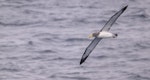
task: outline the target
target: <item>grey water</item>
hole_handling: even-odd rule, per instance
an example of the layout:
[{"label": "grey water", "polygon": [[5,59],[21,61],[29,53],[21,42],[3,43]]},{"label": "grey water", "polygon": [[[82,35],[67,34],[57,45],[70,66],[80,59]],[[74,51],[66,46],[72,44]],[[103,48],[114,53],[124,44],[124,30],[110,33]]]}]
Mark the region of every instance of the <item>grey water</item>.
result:
[{"label": "grey water", "polygon": [[[150,0],[0,0],[0,80],[150,80]],[[111,32],[118,34],[118,37],[114,39],[103,39],[97,46],[85,62],[81,65],[79,65],[80,60],[83,53],[85,49],[89,44],[93,40],[88,38],[88,35],[93,32],[100,30],[105,24],[112,15],[126,5],[128,5],[127,10],[123,13],[112,27]]]}]

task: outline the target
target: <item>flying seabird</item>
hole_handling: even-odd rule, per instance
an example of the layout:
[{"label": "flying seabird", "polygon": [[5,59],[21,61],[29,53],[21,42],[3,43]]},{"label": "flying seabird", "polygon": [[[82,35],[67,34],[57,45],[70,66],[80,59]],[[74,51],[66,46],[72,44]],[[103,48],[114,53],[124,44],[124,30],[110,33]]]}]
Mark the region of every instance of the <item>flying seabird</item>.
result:
[{"label": "flying seabird", "polygon": [[86,49],[83,55],[82,56],[80,63],[80,65],[86,60],[89,55],[93,50],[99,42],[100,41],[104,38],[115,38],[119,35],[109,32],[107,31],[109,31],[111,27],[122,13],[125,11],[128,6],[128,5],[124,7],[119,11],[111,17],[101,30],[98,32],[93,33],[89,35],[89,38],[95,37],[93,40]]}]

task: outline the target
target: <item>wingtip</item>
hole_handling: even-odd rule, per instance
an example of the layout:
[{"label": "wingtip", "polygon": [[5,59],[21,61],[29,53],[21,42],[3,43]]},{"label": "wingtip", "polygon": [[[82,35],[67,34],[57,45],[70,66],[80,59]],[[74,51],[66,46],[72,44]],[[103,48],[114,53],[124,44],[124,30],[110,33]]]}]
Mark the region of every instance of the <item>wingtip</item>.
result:
[{"label": "wingtip", "polygon": [[126,5],[123,9],[123,11],[127,9],[128,5]]},{"label": "wingtip", "polygon": [[81,60],[80,62],[80,66],[82,64]]},{"label": "wingtip", "polygon": [[84,61],[85,60],[81,59],[80,64],[81,65]]}]

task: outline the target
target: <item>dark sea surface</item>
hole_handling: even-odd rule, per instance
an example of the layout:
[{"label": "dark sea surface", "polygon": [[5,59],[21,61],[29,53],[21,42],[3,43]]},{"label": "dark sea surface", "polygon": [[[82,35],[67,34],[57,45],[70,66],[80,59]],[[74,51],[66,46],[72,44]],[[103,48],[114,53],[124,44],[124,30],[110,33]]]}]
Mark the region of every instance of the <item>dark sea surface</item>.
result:
[{"label": "dark sea surface", "polygon": [[[0,0],[0,80],[150,80],[150,0]],[[128,9],[123,13],[112,27],[110,32],[118,33],[118,37],[114,39],[103,39],[97,46],[85,62],[81,65],[79,65],[80,60],[83,53],[85,49],[89,44],[93,40],[88,38],[88,35],[93,32],[100,30],[112,15],[123,7],[127,5],[128,3]]]}]

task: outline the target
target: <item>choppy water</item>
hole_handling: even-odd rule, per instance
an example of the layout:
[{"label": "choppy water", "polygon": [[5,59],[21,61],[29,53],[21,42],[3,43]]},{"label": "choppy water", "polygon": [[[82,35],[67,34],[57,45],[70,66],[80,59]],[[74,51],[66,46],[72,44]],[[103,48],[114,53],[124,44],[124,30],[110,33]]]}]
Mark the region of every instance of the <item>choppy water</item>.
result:
[{"label": "choppy water", "polygon": [[[150,0],[0,0],[0,80],[150,80]],[[108,39],[102,40],[89,57],[83,65],[79,65],[80,59],[85,49],[91,41],[87,36],[92,32],[96,31],[102,28],[108,19],[117,11],[126,5],[127,3],[129,6],[128,8],[112,27],[111,32],[117,33],[119,34],[118,38],[114,39]]]}]

